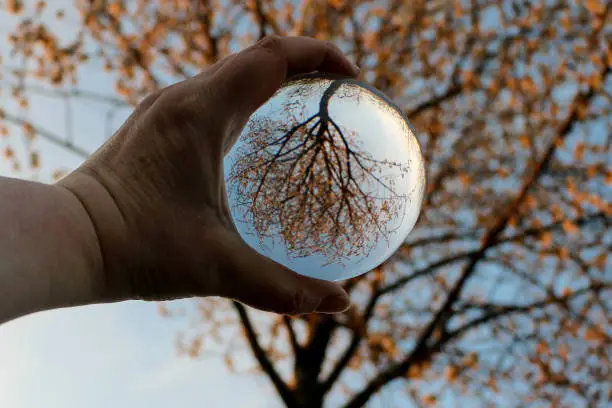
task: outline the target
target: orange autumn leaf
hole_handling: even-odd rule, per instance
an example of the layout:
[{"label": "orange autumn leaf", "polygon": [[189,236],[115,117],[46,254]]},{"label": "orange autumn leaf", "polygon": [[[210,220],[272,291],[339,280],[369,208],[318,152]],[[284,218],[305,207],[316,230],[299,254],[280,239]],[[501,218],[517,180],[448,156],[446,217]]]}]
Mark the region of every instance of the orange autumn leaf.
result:
[{"label": "orange autumn leaf", "polygon": [[497,169],[497,171],[498,175],[502,178],[506,178],[511,174],[509,170],[501,167]]},{"label": "orange autumn leaf", "polygon": [[608,254],[607,252],[602,252],[594,259],[593,264],[596,267],[603,270],[605,267],[607,262]]},{"label": "orange autumn leaf", "polygon": [[585,148],[585,144],[581,142],[575,146],[574,155],[575,160],[580,161],[582,161],[584,158]]},{"label": "orange autumn leaf", "polygon": [[489,388],[491,390],[496,393],[499,392],[499,388],[497,384],[497,382],[495,378],[491,376],[487,381],[487,385]]},{"label": "orange autumn leaf", "polygon": [[428,395],[423,396],[421,400],[424,405],[426,406],[430,406],[436,404],[437,400],[437,398],[435,395],[431,394],[426,394]]},{"label": "orange autumn leaf", "polygon": [[562,226],[563,230],[568,234],[576,234],[579,230],[578,226],[572,222],[568,219],[567,219],[563,221]]},{"label": "orange autumn leaf", "polygon": [[471,181],[471,177],[468,174],[464,173],[460,173],[459,175],[459,179],[461,183],[465,186],[467,186],[469,185]]},{"label": "orange autumn leaf", "polygon": [[546,231],[547,232],[543,232],[540,236],[540,240],[541,244],[545,247],[549,247],[551,246],[553,241],[552,236],[552,235],[550,232]]},{"label": "orange autumn leaf", "polygon": [[479,357],[477,353],[471,353],[464,357],[463,362],[464,365],[469,368],[473,368],[477,365],[479,361]]},{"label": "orange autumn leaf", "polygon": [[605,6],[602,0],[586,0],[585,5],[586,8],[590,11],[595,14],[603,14],[605,11]]},{"label": "orange autumn leaf", "polygon": [[448,365],[450,366],[445,367],[444,375],[448,381],[452,381],[456,380],[459,374],[459,370],[458,367],[452,365]]},{"label": "orange autumn leaf", "polygon": [[550,209],[551,215],[554,220],[560,220],[564,217],[564,213],[560,205],[558,204],[553,204]]},{"label": "orange autumn leaf", "polygon": [[230,356],[226,355],[224,358],[224,361],[226,366],[230,372],[234,372],[234,365],[233,360]]},{"label": "orange autumn leaf", "polygon": [[423,367],[421,365],[417,364],[412,364],[409,369],[406,376],[411,379],[415,379],[421,377],[423,371]]},{"label": "orange autumn leaf", "polygon": [[568,345],[563,343],[558,346],[558,351],[560,356],[565,360],[567,360],[569,355],[569,347]]},{"label": "orange autumn leaf", "polygon": [[166,317],[170,317],[170,312],[166,305],[165,305],[162,303],[158,303],[157,306],[158,312],[161,316]]},{"label": "orange autumn leaf", "polygon": [[540,354],[548,354],[550,349],[547,343],[543,341],[541,341],[541,342],[537,344],[536,349],[537,353]]},{"label": "orange autumn leaf", "polygon": [[40,156],[38,152],[31,152],[30,155],[30,166],[34,169],[38,169],[40,166]]},{"label": "orange autumn leaf", "polygon": [[23,11],[24,7],[24,5],[23,0],[6,0],[6,7],[7,11],[11,14],[19,14]]},{"label": "orange autumn leaf", "polygon": [[605,337],[601,330],[597,328],[593,327],[588,327],[585,332],[584,336],[585,340],[594,341],[598,341],[603,340],[606,338]]},{"label": "orange autumn leaf", "polygon": [[25,110],[29,108],[29,104],[28,100],[24,98],[20,98],[19,100],[19,104],[20,108]]},{"label": "orange autumn leaf", "polygon": [[191,358],[195,358],[199,356],[201,351],[201,348],[203,344],[203,339],[200,335],[192,340],[188,348],[187,349],[187,355]]},{"label": "orange autumn leaf", "polygon": [[14,151],[12,148],[7,146],[8,147],[5,147],[3,155],[4,155],[5,159],[11,159],[15,156]]},{"label": "orange autumn leaf", "polygon": [[112,16],[116,18],[120,18],[122,14],[123,14],[125,10],[124,8],[123,1],[112,1],[108,6],[108,11]]},{"label": "orange autumn leaf", "polygon": [[31,138],[35,135],[35,130],[32,124],[28,122],[24,122],[22,126],[23,131],[26,136],[26,137]]},{"label": "orange autumn leaf", "polygon": [[598,167],[594,165],[590,165],[592,166],[588,166],[587,170],[587,174],[589,178],[592,178],[597,176],[598,172]]},{"label": "orange autumn leaf", "polygon": [[536,197],[532,195],[528,195],[525,199],[525,203],[527,208],[530,209],[537,207],[537,199]]},{"label": "orange autumn leaf", "polygon": [[43,11],[46,7],[47,6],[46,1],[39,0],[36,4],[35,7],[36,11],[41,12],[39,11]]},{"label": "orange autumn leaf", "polygon": [[533,93],[537,92],[537,88],[533,79],[529,77],[524,78],[520,80],[520,85],[523,91],[527,93]]},{"label": "orange autumn leaf", "polygon": [[580,120],[585,120],[587,116],[588,112],[588,106],[581,102],[576,105],[576,117]]},{"label": "orange autumn leaf", "polygon": [[598,73],[595,74],[590,76],[589,78],[589,82],[590,86],[597,90],[601,88],[603,84],[603,81],[601,77]]}]

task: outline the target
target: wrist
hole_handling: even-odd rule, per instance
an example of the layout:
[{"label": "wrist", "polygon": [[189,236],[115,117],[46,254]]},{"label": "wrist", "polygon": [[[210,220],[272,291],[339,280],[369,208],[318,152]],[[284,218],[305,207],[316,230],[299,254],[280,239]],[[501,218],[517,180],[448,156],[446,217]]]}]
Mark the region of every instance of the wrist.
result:
[{"label": "wrist", "polygon": [[78,198],[70,191],[59,184],[49,186],[54,192],[55,197],[52,205],[57,207],[58,233],[62,235],[63,244],[61,258],[69,262],[51,270],[55,272],[49,281],[49,289],[50,299],[48,300],[50,308],[77,306],[85,305],[99,302],[104,285],[103,272],[104,267],[102,255],[95,228],[87,212]]},{"label": "wrist", "polygon": [[9,178],[0,178],[0,217],[4,230],[0,237],[0,323],[28,314],[50,309],[88,304],[98,301],[102,266],[100,252],[93,227],[77,199],[68,191],[57,186]]},{"label": "wrist", "polygon": [[93,243],[85,247],[92,248],[95,241],[95,252],[86,254],[95,265],[91,272],[96,282],[93,302],[109,302],[125,300],[130,298],[127,288],[129,288],[129,281],[122,282],[129,276],[118,270],[123,266],[127,267],[126,241],[127,233],[122,214],[108,190],[94,177],[83,171],[77,170],[58,182],[58,186],[71,195],[75,211],[78,211],[83,223],[88,224],[90,233],[87,239]]}]

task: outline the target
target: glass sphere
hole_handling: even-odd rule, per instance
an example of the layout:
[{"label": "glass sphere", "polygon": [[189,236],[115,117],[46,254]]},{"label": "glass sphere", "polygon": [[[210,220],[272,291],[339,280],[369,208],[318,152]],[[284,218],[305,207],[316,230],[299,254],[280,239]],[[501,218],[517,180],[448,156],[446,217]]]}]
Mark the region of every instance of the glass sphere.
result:
[{"label": "glass sphere", "polygon": [[397,250],[416,223],[422,204],[425,185],[425,172],[423,158],[414,130],[401,110],[379,91],[355,79],[319,74],[310,74],[289,80],[262,106],[252,115],[224,162],[225,181],[229,207],[235,225],[242,238],[258,252],[298,273],[315,278],[336,281],[355,277],[375,268],[386,260]]}]

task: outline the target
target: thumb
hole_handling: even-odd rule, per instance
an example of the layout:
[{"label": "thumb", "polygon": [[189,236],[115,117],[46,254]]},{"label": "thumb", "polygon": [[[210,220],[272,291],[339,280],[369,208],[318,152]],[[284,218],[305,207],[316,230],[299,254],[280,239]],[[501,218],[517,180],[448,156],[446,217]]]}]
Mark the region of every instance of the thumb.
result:
[{"label": "thumb", "polygon": [[340,285],[335,283],[307,277],[296,273],[273,261],[261,255],[247,245],[238,234],[227,230],[222,240],[224,248],[220,252],[225,259],[220,262],[222,269],[218,272],[225,281],[220,283],[221,295],[238,301],[260,310],[293,315],[316,312],[325,313],[333,313],[345,311],[350,305],[350,298]]}]

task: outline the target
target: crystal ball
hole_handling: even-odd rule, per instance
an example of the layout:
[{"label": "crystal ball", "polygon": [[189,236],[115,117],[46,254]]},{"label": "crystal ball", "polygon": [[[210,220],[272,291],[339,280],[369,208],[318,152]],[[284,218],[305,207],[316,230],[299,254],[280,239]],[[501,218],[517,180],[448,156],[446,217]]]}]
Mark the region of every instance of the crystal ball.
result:
[{"label": "crystal ball", "polygon": [[290,79],[263,105],[251,116],[224,161],[224,173],[228,203],[233,222],[241,237],[256,251],[300,274],[330,281],[343,280],[358,276],[379,266],[398,249],[414,226],[420,213],[425,187],[425,173],[424,162],[414,129],[400,109],[383,93],[364,83],[354,79],[321,74],[311,74]]}]

